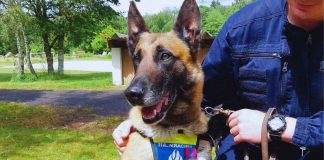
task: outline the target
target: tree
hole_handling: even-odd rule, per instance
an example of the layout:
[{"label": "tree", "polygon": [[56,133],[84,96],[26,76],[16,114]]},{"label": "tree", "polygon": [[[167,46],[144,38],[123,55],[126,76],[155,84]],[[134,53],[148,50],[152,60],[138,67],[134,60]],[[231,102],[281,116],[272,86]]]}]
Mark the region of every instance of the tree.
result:
[{"label": "tree", "polygon": [[60,0],[56,3],[54,3],[58,10],[55,18],[53,22],[56,27],[54,31],[58,41],[57,43],[58,53],[58,74],[63,75],[64,48],[64,41],[66,36],[70,34],[75,34],[75,30],[79,32],[76,34],[93,34],[94,30],[98,28],[98,21],[106,20],[108,21],[118,14],[109,7],[110,3],[114,3],[114,4],[118,3],[118,0],[89,0],[85,1],[71,0]]},{"label": "tree", "polygon": [[221,5],[222,4],[218,1],[220,0],[213,0],[211,3],[211,7],[214,8]]},{"label": "tree", "polygon": [[227,17],[226,17],[218,10],[219,9],[213,8],[207,13],[209,14],[205,17],[203,18],[205,19],[202,27],[204,32],[207,32],[213,35],[216,35],[214,34],[218,33]]},{"label": "tree", "polygon": [[92,39],[91,45],[95,52],[97,53],[102,52],[107,50],[107,39],[108,39],[117,32],[112,26],[106,26],[106,28],[102,30],[99,34],[97,34],[93,40]]},{"label": "tree", "polygon": [[[46,55],[48,71],[49,75],[54,73],[53,62],[53,56],[51,52],[51,49],[55,42],[56,42],[57,38],[54,38],[52,42],[50,43],[51,24],[52,12],[49,10],[53,9],[53,5],[51,1],[43,0],[37,0],[33,1],[27,0],[21,0],[21,4],[25,11],[35,18],[40,30],[42,39],[43,41],[43,45],[44,51]],[[2,0],[3,4],[6,4],[4,0]]]},{"label": "tree", "polygon": [[241,8],[254,1],[256,0],[234,0],[234,1],[231,6],[230,12],[233,13],[240,9]]},{"label": "tree", "polygon": [[11,4],[8,9],[4,12],[1,20],[2,26],[6,34],[5,36],[8,37],[12,36],[15,37],[16,45],[18,53],[17,73],[19,75],[17,76],[22,76],[24,73],[24,63],[23,59],[24,57],[22,52],[21,39],[20,35],[19,33],[21,28],[21,24],[20,23],[16,23],[20,21],[19,18],[20,18],[19,13],[16,7],[12,4]]},{"label": "tree", "polygon": [[21,6],[20,1],[16,0],[18,1],[11,1],[9,2],[7,7],[8,7],[1,20],[4,25],[3,26],[6,32],[8,37],[12,35],[14,35],[16,39],[16,43],[18,54],[18,64],[17,66],[18,76],[22,76],[24,73],[24,52],[27,60],[27,64],[30,71],[33,75],[37,76],[35,71],[32,65],[30,57],[30,53],[28,41],[28,37],[26,34],[26,27],[24,26],[27,26],[29,21],[29,17],[23,12]]},{"label": "tree", "polygon": [[210,7],[201,6],[200,8],[202,19],[202,31],[204,32],[208,32],[214,35],[218,33],[226,20],[231,15],[235,12],[249,3],[253,1],[254,0],[235,0],[232,4],[231,6],[225,6],[220,3],[219,0],[213,0]]},{"label": "tree", "polygon": [[[55,0],[33,0],[35,1],[27,0],[18,0],[22,7],[24,11],[32,16],[36,19],[36,24],[38,25],[43,43],[43,48],[46,55],[48,72],[50,74],[54,74],[53,59],[53,55],[51,51],[55,46],[59,49],[59,63],[62,64],[63,62],[64,46],[64,42],[66,35],[71,34],[89,33],[89,31],[93,31],[94,26],[98,20],[101,20],[109,18],[116,14],[109,5],[112,4],[117,4],[119,0]],[[7,9],[12,0],[0,0],[0,9]],[[63,65],[59,65],[59,73],[62,74],[61,70],[62,72]]]},{"label": "tree", "polygon": [[25,50],[26,55],[27,65],[30,71],[33,75],[37,77],[37,75],[34,69],[31,61],[31,57],[29,44],[28,37],[26,34],[25,29],[22,29],[22,34],[24,42]]},{"label": "tree", "polygon": [[5,17],[4,13],[6,12],[1,12],[0,10],[0,23],[4,25],[0,25],[0,55],[4,55],[9,52],[16,53],[18,53],[16,44],[16,40],[15,36],[12,32],[8,33],[7,30],[5,23],[3,23]]},{"label": "tree", "polygon": [[149,29],[150,27],[150,31],[155,32],[169,32],[172,27],[176,18],[177,14],[177,10],[166,9],[156,14],[150,15],[148,15],[144,16],[144,18],[148,27]]}]

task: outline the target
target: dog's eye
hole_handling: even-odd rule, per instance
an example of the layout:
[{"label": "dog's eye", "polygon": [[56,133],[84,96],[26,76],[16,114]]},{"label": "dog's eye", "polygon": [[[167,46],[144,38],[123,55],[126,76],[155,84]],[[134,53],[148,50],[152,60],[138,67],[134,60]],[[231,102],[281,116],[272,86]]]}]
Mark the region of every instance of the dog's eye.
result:
[{"label": "dog's eye", "polygon": [[159,58],[163,61],[169,60],[168,59],[172,56],[170,54],[166,53],[162,53],[161,58]]},{"label": "dog's eye", "polygon": [[134,60],[139,60],[140,58],[141,57],[137,54],[136,54],[133,56]]},{"label": "dog's eye", "polygon": [[157,48],[158,58],[159,60],[165,62],[169,60],[173,57],[172,53],[167,50],[163,49],[162,47],[158,46]]},{"label": "dog's eye", "polygon": [[141,49],[140,49],[135,53],[134,53],[132,57],[134,61],[139,62],[141,59]]}]

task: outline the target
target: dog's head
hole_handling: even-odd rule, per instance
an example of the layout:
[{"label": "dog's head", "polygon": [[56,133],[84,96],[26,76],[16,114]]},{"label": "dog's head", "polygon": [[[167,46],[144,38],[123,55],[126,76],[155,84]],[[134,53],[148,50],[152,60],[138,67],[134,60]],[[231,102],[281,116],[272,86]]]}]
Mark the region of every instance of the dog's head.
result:
[{"label": "dog's head", "polygon": [[[200,24],[201,20],[198,6],[195,0],[185,0],[181,8],[173,28],[170,32],[157,34],[158,33],[150,33],[143,18],[136,7],[133,1],[130,4],[128,15],[128,44],[129,52],[132,58],[135,71],[135,76],[128,88],[124,91],[129,102],[134,106],[140,107],[143,121],[148,124],[156,124],[164,119],[170,110],[174,110],[175,105],[179,100],[180,95],[187,89],[193,86],[196,82],[196,74],[200,74],[200,69],[197,63],[197,54],[199,46],[200,36]],[[178,109],[176,114],[180,114],[187,109]]]}]

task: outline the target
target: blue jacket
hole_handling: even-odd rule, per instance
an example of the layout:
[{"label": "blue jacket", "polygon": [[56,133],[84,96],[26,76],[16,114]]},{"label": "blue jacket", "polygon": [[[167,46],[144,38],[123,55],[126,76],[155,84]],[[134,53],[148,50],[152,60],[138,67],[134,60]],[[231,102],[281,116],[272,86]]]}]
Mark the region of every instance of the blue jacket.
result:
[{"label": "blue jacket", "polygon": [[[203,68],[205,75],[204,97],[203,106],[214,106],[222,103],[229,108],[235,110],[246,108],[266,111],[270,107],[276,107],[280,114],[297,118],[297,123],[294,135],[292,140],[292,144],[281,142],[278,144],[270,144],[270,150],[277,150],[279,158],[287,160],[301,158],[301,153],[300,147],[305,147],[308,149],[304,153],[309,153],[303,159],[323,159],[323,144],[324,140],[323,113],[323,77],[324,73],[323,48],[323,25],[316,28],[309,32],[288,23],[287,17],[286,0],[258,0],[237,12],[229,18],[215,39],[208,54],[205,58],[203,64]],[[244,147],[249,149],[250,155],[256,159],[261,159],[260,146],[251,144],[235,144],[231,135],[227,131],[223,136],[217,155],[219,159],[242,159]]]}]

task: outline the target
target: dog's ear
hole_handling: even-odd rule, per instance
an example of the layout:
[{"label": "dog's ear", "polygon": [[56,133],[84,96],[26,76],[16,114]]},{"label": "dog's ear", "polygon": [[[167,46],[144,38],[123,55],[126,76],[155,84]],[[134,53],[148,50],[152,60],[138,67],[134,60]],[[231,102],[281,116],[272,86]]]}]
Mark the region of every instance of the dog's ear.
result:
[{"label": "dog's ear", "polygon": [[129,51],[132,55],[134,51],[137,43],[141,34],[149,31],[146,26],[143,18],[137,8],[134,1],[131,1],[130,3],[128,15],[128,45]]},{"label": "dog's ear", "polygon": [[197,4],[195,0],[185,0],[183,3],[174,26],[173,29],[179,37],[185,41],[190,49],[191,57],[192,55],[193,60],[197,60],[197,52],[199,47],[200,39],[200,34],[201,18],[199,9]]}]

